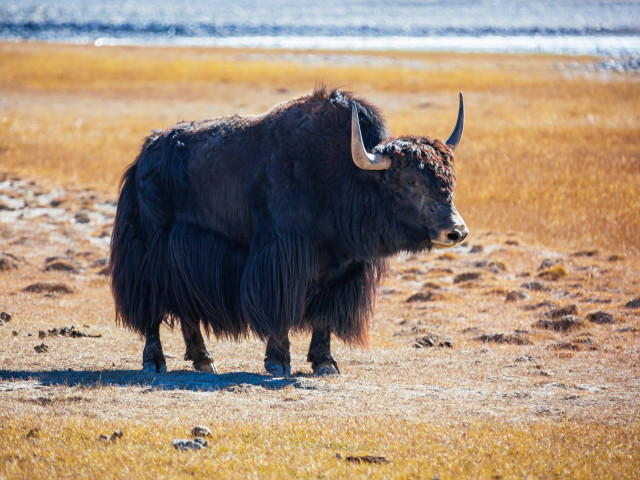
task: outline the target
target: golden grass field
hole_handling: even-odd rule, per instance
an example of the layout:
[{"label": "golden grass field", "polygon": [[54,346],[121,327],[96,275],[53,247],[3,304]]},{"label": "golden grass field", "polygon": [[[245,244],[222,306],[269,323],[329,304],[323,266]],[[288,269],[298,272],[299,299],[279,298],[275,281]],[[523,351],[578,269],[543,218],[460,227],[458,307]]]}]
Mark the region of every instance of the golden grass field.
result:
[{"label": "golden grass field", "polygon": [[[12,316],[0,324],[0,479],[9,478],[497,478],[639,478],[640,470],[640,309],[627,304],[640,296],[640,75],[590,71],[597,59],[582,57],[405,53],[296,52],[193,48],[113,48],[0,42],[0,310]],[[207,342],[221,372],[220,376],[191,372],[179,331],[162,330],[169,374],[152,377],[140,373],[142,344],[135,335],[116,326],[108,284],[102,271],[107,253],[119,178],[150,131],[184,120],[264,112],[277,103],[308,92],[320,81],[354,91],[381,107],[393,132],[447,138],[455,121],[458,91],[464,91],[467,114],[464,138],[456,154],[456,205],[472,231],[466,243],[450,251],[396,256],[381,288],[368,349],[334,344],[342,374],[339,378],[315,379],[304,359],[309,338],[301,334],[292,340],[292,379],[272,379],[262,373],[263,346],[258,340]],[[177,452],[170,443],[201,423],[210,427],[209,448],[194,452]],[[553,310],[573,306],[573,324],[544,329],[538,321],[555,321]],[[47,331],[70,325],[97,338],[60,336]],[[350,462],[347,456],[383,456],[389,463]],[[600,310],[613,315],[610,323],[594,323],[587,315]],[[122,439],[108,443],[97,439],[119,429]],[[435,341],[435,347],[414,347],[427,337]],[[25,289],[36,282],[45,284],[37,293]],[[56,260],[70,269],[47,268]]]}]

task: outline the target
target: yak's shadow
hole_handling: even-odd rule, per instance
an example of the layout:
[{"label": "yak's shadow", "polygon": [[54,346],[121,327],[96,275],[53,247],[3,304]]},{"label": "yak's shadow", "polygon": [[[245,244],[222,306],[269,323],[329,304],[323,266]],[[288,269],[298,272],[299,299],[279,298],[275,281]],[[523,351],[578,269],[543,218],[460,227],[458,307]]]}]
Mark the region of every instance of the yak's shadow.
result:
[{"label": "yak's shadow", "polygon": [[107,370],[103,371],[83,370],[16,371],[6,370],[0,370],[0,382],[7,382],[0,385],[0,391],[12,390],[12,383],[19,381],[32,383],[33,387],[44,386],[90,387],[109,386],[125,387],[130,386],[145,386],[152,390],[218,391],[223,390],[234,390],[235,388],[258,387],[275,390],[290,387],[306,389],[313,389],[313,383],[304,375],[299,375],[281,378],[246,372],[218,374],[180,370],[161,374],[152,374],[144,373],[140,370]]}]

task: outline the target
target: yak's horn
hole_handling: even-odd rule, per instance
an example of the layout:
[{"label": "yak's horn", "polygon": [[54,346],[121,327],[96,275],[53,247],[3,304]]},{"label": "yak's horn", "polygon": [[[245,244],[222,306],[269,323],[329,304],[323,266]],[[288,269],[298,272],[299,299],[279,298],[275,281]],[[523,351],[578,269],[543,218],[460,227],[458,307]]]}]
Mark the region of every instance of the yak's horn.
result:
[{"label": "yak's horn", "polygon": [[460,91],[459,98],[459,110],[456,125],[453,132],[449,138],[446,143],[453,151],[457,147],[461,139],[463,131],[464,125],[464,111],[463,96]]},{"label": "yak's horn", "polygon": [[364,170],[383,170],[388,169],[391,165],[391,160],[386,156],[378,153],[374,154],[367,153],[363,143],[357,110],[355,103],[352,106],[351,146],[352,159],[355,165]]}]

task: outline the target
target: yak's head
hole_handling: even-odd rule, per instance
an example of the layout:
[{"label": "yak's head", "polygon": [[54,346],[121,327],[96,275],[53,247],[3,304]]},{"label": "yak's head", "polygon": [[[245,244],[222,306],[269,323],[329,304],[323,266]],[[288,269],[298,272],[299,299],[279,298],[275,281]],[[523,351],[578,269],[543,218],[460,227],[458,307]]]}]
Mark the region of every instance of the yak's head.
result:
[{"label": "yak's head", "polygon": [[353,162],[360,168],[367,170],[385,170],[382,183],[394,200],[394,211],[401,228],[403,248],[411,250],[419,250],[432,247],[446,248],[462,242],[468,234],[468,228],[453,204],[453,191],[455,187],[455,176],[453,168],[453,152],[460,142],[464,124],[464,108],[461,93],[457,123],[449,139],[445,142],[428,138],[405,137],[395,138],[374,147],[372,153],[367,152],[363,144],[356,105],[352,105],[352,122],[351,145]]}]

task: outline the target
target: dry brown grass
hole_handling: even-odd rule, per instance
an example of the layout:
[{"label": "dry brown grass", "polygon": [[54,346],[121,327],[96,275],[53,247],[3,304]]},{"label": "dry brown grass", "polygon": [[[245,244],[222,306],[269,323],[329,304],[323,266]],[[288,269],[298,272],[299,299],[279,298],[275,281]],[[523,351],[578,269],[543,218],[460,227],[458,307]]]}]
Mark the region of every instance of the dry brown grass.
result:
[{"label": "dry brown grass", "polygon": [[[452,428],[421,423],[393,422],[383,419],[287,422],[274,426],[233,422],[217,424],[208,439],[211,448],[195,453],[181,453],[174,450],[169,439],[188,437],[189,429],[174,422],[153,420],[146,422],[98,422],[79,417],[41,420],[32,416],[16,420],[0,417],[3,435],[0,441],[0,474],[10,478],[50,479],[73,476],[80,478],[223,478],[256,479],[307,478],[342,479],[346,478],[419,479],[499,478],[504,479],[539,478],[565,478],[590,480],[596,478],[634,479],[640,467],[640,426],[634,425],[602,428],[595,425],[585,426],[544,421],[526,426],[498,423],[463,424]],[[345,460],[350,456],[365,456],[372,452],[389,460],[387,464],[358,464]],[[98,435],[109,434],[119,428],[123,433],[122,439],[113,444],[97,441]],[[26,437],[35,424],[41,426],[37,438]]]},{"label": "dry brown grass", "polygon": [[[0,43],[0,183],[16,175],[24,180],[1,186],[0,193],[28,202],[22,211],[0,210],[0,253],[12,253],[0,274],[0,309],[13,317],[0,326],[0,478],[184,478],[193,476],[251,478],[637,478],[640,471],[639,309],[624,306],[640,293],[639,226],[638,77],[633,75],[588,75],[554,67],[570,60],[557,57],[423,54],[344,54],[191,49],[104,48]],[[470,243],[449,252],[394,257],[377,304],[369,350],[334,344],[343,375],[336,379],[313,379],[305,359],[308,336],[293,337],[292,364],[297,376],[285,383],[262,375],[263,345],[259,341],[208,342],[222,375],[191,374],[180,332],[161,331],[170,374],[154,378],[140,374],[142,344],[136,336],[113,325],[113,305],[100,261],[107,255],[109,231],[117,182],[147,133],[182,120],[266,111],[272,104],[309,91],[317,79],[356,90],[382,107],[394,132],[448,136],[456,113],[457,89],[466,92],[467,126],[458,157],[457,206],[471,227]],[[571,305],[583,320],[578,330],[565,332],[534,327],[551,308]],[[198,423],[212,428],[211,448],[195,453],[175,453],[170,440],[184,437]],[[38,332],[69,325],[100,338],[38,337]],[[351,464],[348,455],[383,455],[391,464]],[[37,283],[68,286],[73,293],[25,291],[25,287]],[[586,315],[602,309],[613,316],[612,324],[591,324]],[[74,271],[45,270],[53,255],[77,267]],[[124,439],[109,446],[96,439],[119,428]],[[63,185],[59,207],[52,208],[47,194]],[[436,339],[435,347],[414,347],[424,337]],[[90,223],[75,222],[77,214],[88,215]],[[44,354],[33,349],[43,342],[49,347]],[[25,438],[37,426],[40,438]],[[526,295],[507,302],[513,292]]]},{"label": "dry brown grass", "polygon": [[[465,91],[468,115],[464,141],[458,153],[458,205],[472,229],[526,232],[531,238],[556,247],[596,247],[637,254],[640,229],[640,131],[638,77],[634,74],[586,75],[581,69],[556,68],[570,60],[562,57],[422,54],[352,55],[354,66],[337,66],[324,62],[320,53],[310,63],[305,55],[210,49],[105,48],[27,44],[1,44],[0,49],[0,87],[6,99],[1,108],[0,146],[2,168],[94,186],[113,192],[122,169],[134,158],[141,141],[153,128],[163,128],[182,119],[195,119],[233,113],[256,113],[265,111],[274,103],[309,91],[318,80],[356,90],[382,106],[394,133],[418,133],[441,137],[448,135],[455,113],[457,90]],[[399,62],[386,66],[376,66],[376,57]],[[577,63],[588,63],[592,59],[578,59]]]}]

